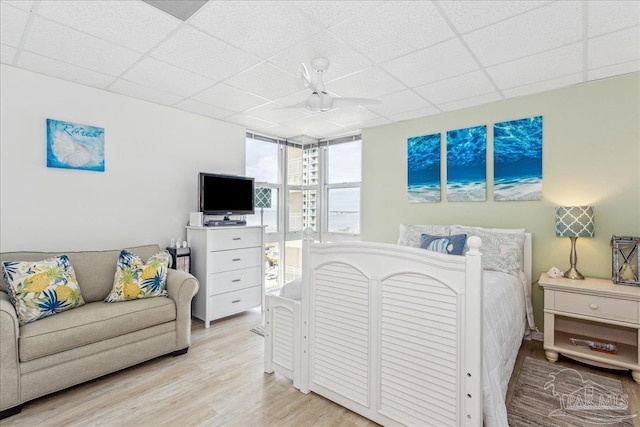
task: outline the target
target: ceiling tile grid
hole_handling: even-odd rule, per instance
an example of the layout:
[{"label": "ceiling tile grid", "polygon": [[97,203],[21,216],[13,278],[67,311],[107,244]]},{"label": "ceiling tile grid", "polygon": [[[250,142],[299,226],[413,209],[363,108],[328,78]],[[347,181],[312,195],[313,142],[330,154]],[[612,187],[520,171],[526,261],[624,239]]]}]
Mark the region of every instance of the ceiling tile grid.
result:
[{"label": "ceiling tile grid", "polygon": [[[540,1],[252,1],[209,1],[184,21],[141,0],[50,1],[0,0],[0,62],[8,65],[244,126],[251,131],[282,138],[320,138],[358,133],[365,128],[552,90],[593,80],[640,71],[640,0]],[[303,107],[313,91],[305,86],[299,67],[304,62],[315,85],[319,74],[312,67],[312,59],[325,56],[330,62],[322,77],[328,97],[375,98],[379,104],[335,108],[326,112],[312,111]]]}]

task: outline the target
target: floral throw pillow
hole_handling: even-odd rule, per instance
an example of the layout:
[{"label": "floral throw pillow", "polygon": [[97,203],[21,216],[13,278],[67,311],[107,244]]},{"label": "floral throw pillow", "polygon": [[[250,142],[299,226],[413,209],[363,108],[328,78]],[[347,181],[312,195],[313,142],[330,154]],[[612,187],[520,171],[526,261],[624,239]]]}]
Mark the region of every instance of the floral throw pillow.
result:
[{"label": "floral throw pillow", "polygon": [[85,304],[72,266],[67,255],[59,255],[59,256],[36,262],[18,261],[3,261],[3,274],[10,299],[16,311],[20,326]]},{"label": "floral throw pillow", "polygon": [[105,298],[105,302],[115,302],[162,296],[167,296],[166,285],[167,270],[170,262],[170,256],[168,252],[164,251],[154,255],[145,263],[136,255],[126,250],[122,250],[120,254],[114,279],[113,289],[109,295]]},{"label": "floral throw pillow", "polygon": [[454,255],[463,255],[466,239],[466,234],[462,234],[445,236],[435,236],[427,234],[421,234],[421,248],[436,252]]}]

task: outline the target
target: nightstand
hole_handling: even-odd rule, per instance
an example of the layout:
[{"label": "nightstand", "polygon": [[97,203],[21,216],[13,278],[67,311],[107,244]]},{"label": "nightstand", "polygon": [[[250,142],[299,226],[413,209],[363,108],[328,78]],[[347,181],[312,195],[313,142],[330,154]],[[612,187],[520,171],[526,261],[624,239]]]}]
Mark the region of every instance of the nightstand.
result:
[{"label": "nightstand", "polygon": [[[640,384],[640,287],[627,286],[613,284],[611,280],[588,278],[583,280],[559,279],[551,279],[544,273],[540,276],[539,283],[544,289],[544,347],[546,358],[551,362],[556,362],[560,353],[569,358],[600,367],[622,370],[631,370],[633,379]],[[572,344],[569,338],[574,338],[615,343],[618,351],[612,354],[593,350]]]}]

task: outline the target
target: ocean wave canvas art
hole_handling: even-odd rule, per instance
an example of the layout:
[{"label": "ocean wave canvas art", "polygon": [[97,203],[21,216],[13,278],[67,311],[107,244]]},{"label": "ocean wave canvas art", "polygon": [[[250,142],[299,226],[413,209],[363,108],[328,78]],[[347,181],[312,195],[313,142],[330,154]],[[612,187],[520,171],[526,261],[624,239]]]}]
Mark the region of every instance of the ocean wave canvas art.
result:
[{"label": "ocean wave canvas art", "polygon": [[408,200],[410,203],[433,202],[441,202],[441,196],[440,162],[441,142],[441,133],[408,138],[407,143],[408,177]]},{"label": "ocean wave canvas art", "polygon": [[542,131],[543,121],[542,116],[533,117],[494,124],[494,200],[498,201],[517,200],[541,200],[542,196]]},{"label": "ocean wave canvas art", "polygon": [[486,125],[447,131],[447,201],[451,202],[466,201],[486,201]]},{"label": "ocean wave canvas art", "polygon": [[105,171],[104,150],[104,128],[78,124],[51,119],[47,119],[47,167],[101,171]]}]

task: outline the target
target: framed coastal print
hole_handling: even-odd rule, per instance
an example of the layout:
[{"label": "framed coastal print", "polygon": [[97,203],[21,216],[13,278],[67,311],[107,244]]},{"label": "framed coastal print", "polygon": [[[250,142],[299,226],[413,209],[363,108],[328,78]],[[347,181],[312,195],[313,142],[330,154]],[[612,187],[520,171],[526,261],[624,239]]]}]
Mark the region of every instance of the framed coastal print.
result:
[{"label": "framed coastal print", "polygon": [[104,132],[103,128],[51,119],[47,119],[47,167],[73,169],[80,169],[94,171],[105,171],[104,145]]},{"label": "framed coastal print", "polygon": [[519,200],[542,200],[542,173],[543,121],[542,116],[538,116],[494,124],[494,200],[498,201]]},{"label": "framed coastal print", "polygon": [[486,153],[487,127],[483,125],[472,127],[447,131],[447,202],[471,201],[486,201]]},{"label": "framed coastal print", "polygon": [[441,133],[426,135],[408,138],[407,143],[407,152],[408,180],[407,184],[408,200],[410,203],[433,202],[441,202],[441,194],[440,162],[441,142]]}]

